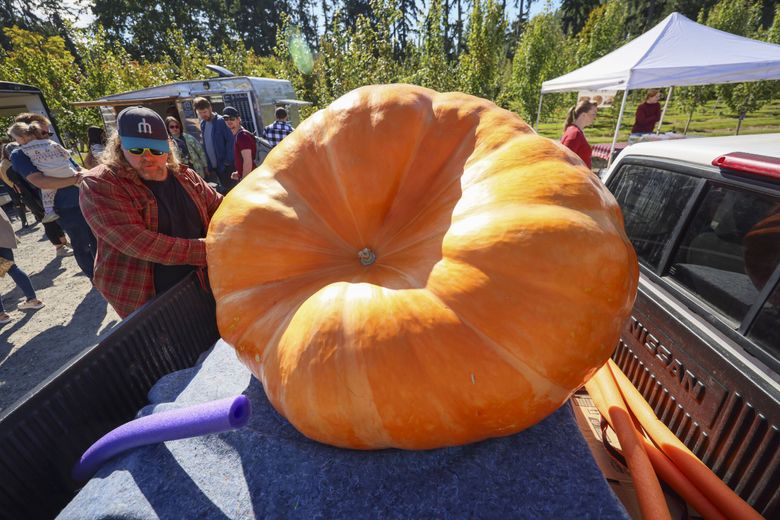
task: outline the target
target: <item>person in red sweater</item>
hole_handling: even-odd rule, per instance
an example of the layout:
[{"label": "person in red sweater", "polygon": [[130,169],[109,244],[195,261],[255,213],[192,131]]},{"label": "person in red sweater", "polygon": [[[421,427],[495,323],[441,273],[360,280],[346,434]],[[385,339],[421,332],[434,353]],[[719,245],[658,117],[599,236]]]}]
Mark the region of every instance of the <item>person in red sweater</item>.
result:
[{"label": "person in red sweater", "polygon": [[595,119],[597,111],[597,104],[586,100],[582,100],[569,110],[564,127],[564,133],[560,142],[570,149],[580,157],[588,168],[592,167],[591,158],[592,149],[584,135],[583,129],[592,124]]},{"label": "person in red sweater", "polygon": [[652,133],[655,126],[661,118],[661,107],[659,101],[662,93],[657,89],[649,89],[644,102],[638,106],[636,111],[635,122],[632,128],[632,133],[639,134]]},{"label": "person in red sweater", "polygon": [[235,171],[232,172],[230,178],[233,180],[240,181],[254,169],[254,160],[256,152],[256,142],[252,133],[243,128],[240,113],[233,107],[228,106],[223,109],[223,117],[228,127],[234,136],[234,155]]}]

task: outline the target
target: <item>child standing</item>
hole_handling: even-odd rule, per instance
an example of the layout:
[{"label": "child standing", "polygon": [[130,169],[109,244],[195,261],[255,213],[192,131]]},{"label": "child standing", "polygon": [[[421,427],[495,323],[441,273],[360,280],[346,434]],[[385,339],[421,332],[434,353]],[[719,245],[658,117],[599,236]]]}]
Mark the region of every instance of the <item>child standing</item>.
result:
[{"label": "child standing", "polygon": [[[36,168],[45,176],[60,178],[72,177],[77,174],[70,159],[70,153],[58,143],[50,139],[51,133],[38,122],[34,120],[31,124],[16,122],[8,130],[8,134],[13,137]],[[40,189],[45,213],[42,222],[47,223],[60,218],[54,211],[54,201],[57,189]]]}]

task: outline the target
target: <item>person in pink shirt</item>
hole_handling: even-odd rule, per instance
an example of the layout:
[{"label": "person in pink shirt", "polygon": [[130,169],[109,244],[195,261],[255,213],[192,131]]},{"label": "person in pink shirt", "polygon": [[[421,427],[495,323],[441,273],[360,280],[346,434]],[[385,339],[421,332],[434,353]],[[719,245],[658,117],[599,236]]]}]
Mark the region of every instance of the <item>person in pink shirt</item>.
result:
[{"label": "person in pink shirt", "polygon": [[597,104],[586,100],[582,100],[569,110],[564,127],[564,132],[560,142],[571,150],[580,157],[588,168],[592,167],[591,156],[592,150],[583,132],[584,128],[592,124],[596,117],[597,111]]}]

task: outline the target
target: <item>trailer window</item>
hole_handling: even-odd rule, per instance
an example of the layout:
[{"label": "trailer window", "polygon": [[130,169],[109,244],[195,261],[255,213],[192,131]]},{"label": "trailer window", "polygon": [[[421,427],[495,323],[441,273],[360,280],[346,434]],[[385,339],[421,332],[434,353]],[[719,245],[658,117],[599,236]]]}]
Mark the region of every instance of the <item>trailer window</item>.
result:
[{"label": "trailer window", "polygon": [[741,322],[777,266],[780,241],[772,230],[780,216],[778,201],[770,197],[729,186],[713,185],[709,186],[704,198],[694,215],[675,254],[668,275],[732,320],[735,327]]},{"label": "trailer window", "polygon": [[621,168],[617,176],[617,181],[611,188],[623,212],[627,234],[632,243],[641,262],[656,269],[660,262],[664,248],[671,237],[674,229],[688,201],[693,195],[699,179],[654,167],[635,165],[626,165]]}]

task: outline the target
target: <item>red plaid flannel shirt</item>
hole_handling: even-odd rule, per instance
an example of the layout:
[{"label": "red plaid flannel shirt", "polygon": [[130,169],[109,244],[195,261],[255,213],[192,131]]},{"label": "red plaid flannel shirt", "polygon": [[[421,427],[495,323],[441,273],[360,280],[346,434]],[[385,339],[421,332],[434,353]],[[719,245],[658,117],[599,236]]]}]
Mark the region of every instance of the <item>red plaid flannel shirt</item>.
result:
[{"label": "red plaid flannel shirt", "polygon": [[[122,318],[155,296],[153,264],[206,266],[205,241],[172,237],[157,233],[158,217],[156,198],[132,169],[121,169],[114,171],[103,164],[89,171],[84,178],[80,195],[80,205],[85,218],[96,236],[98,243],[93,283]],[[211,218],[223,198],[192,170],[182,165],[180,170],[173,173],[196,205],[205,229],[207,229]]]}]

